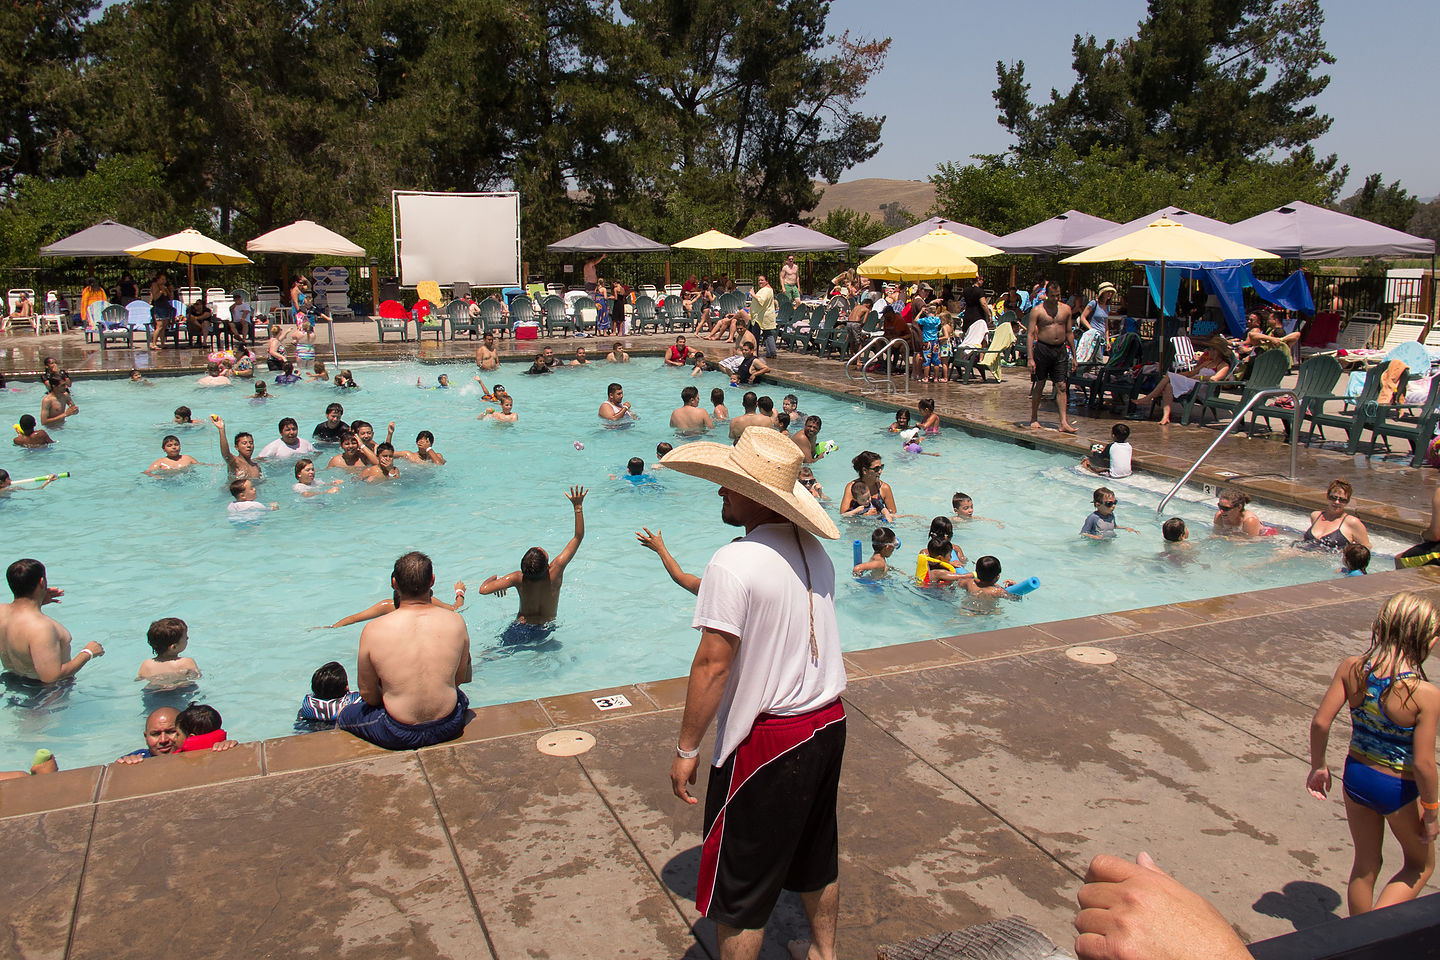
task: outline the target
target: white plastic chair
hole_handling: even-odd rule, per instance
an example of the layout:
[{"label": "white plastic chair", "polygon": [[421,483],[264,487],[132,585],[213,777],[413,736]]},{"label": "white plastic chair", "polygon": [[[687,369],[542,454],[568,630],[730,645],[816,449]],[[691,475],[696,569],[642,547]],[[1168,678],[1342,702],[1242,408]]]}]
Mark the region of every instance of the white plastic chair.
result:
[{"label": "white plastic chair", "polygon": [[193,287],[180,287],[177,292],[179,301],[187,306],[201,299],[204,294],[203,288]]}]

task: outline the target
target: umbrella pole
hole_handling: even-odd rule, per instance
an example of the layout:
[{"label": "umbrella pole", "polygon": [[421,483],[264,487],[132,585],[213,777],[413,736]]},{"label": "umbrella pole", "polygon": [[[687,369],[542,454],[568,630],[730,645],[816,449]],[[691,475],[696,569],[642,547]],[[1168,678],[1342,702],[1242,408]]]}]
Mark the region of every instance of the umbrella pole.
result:
[{"label": "umbrella pole", "polygon": [[[187,254],[187,264],[188,286],[193,289],[195,285],[194,280],[193,254]],[[190,304],[186,304],[187,308]]]}]

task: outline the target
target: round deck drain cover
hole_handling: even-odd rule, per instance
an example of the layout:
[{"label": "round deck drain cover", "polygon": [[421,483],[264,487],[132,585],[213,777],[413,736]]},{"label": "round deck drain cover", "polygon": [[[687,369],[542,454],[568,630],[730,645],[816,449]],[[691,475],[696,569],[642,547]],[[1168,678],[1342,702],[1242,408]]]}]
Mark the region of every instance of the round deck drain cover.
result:
[{"label": "round deck drain cover", "polygon": [[1077,646],[1066,649],[1066,655],[1071,659],[1081,663],[1103,665],[1116,662],[1117,658],[1113,652],[1102,648],[1087,646]]},{"label": "round deck drain cover", "polygon": [[588,752],[596,743],[594,736],[587,732],[575,730],[555,730],[537,740],[537,748],[543,755],[563,757],[575,756]]}]

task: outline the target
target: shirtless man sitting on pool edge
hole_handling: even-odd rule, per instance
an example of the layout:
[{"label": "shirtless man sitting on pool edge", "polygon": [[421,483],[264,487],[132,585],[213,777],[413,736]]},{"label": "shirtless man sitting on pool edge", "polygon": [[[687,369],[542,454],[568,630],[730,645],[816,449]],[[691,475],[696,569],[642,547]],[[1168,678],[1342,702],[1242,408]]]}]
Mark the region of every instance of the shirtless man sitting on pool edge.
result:
[{"label": "shirtless man sitting on pool edge", "polygon": [[516,624],[546,625],[555,619],[564,570],[575,554],[584,537],[583,501],[587,493],[585,488],[574,484],[566,495],[574,507],[574,532],[572,538],[552,561],[539,546],[530,548],[522,557],[520,569],[505,575],[491,575],[481,585],[478,592],[483,595],[497,594],[502,595],[511,587],[517,588],[520,600],[516,620]]}]

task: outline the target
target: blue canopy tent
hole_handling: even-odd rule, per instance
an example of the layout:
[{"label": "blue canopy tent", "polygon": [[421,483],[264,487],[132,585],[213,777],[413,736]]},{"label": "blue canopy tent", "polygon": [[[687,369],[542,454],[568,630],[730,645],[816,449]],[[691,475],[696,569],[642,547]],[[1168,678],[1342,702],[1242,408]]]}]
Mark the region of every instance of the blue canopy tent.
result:
[{"label": "blue canopy tent", "polygon": [[1296,271],[1284,280],[1274,283],[1256,279],[1251,268],[1252,261],[1230,260],[1212,263],[1166,261],[1163,268],[1164,289],[1162,294],[1162,266],[1157,262],[1143,263],[1152,300],[1161,305],[1165,316],[1174,316],[1180,281],[1199,279],[1205,292],[1217,296],[1228,328],[1233,336],[1243,336],[1245,331],[1244,288],[1255,289],[1257,296],[1269,303],[1310,316],[1316,311],[1304,271]]}]

